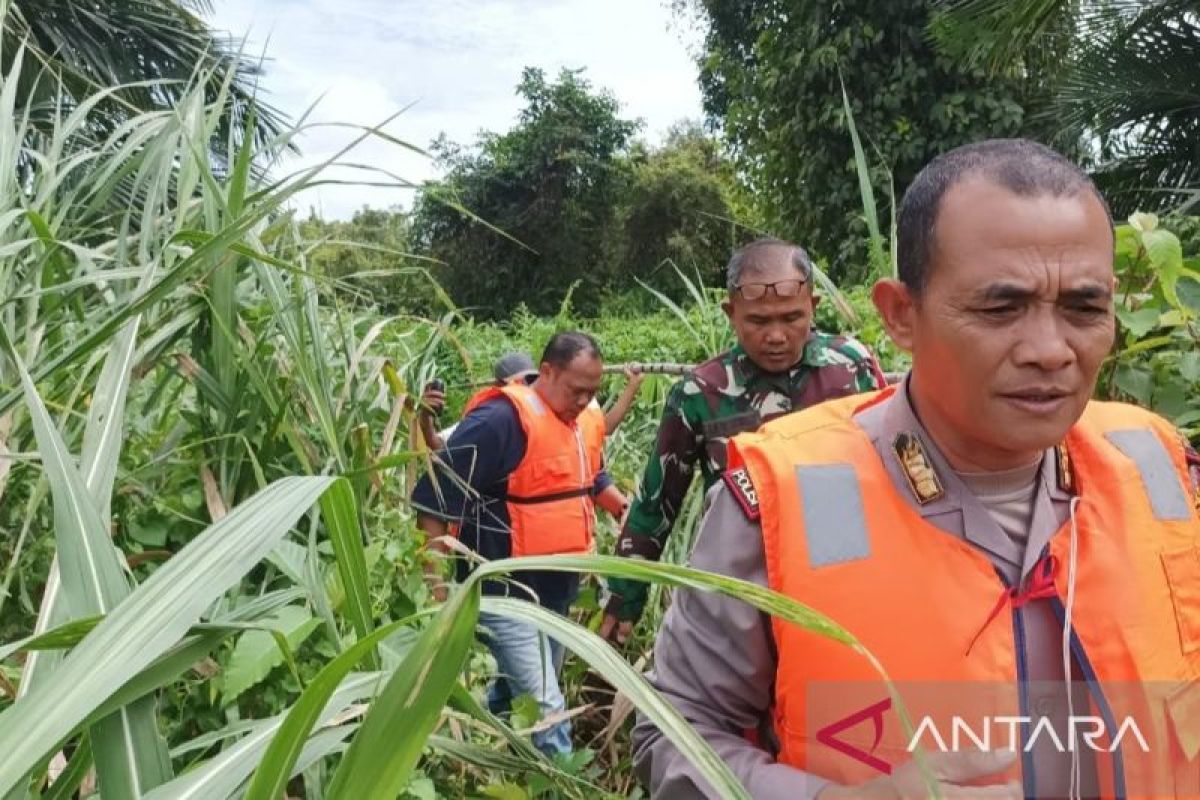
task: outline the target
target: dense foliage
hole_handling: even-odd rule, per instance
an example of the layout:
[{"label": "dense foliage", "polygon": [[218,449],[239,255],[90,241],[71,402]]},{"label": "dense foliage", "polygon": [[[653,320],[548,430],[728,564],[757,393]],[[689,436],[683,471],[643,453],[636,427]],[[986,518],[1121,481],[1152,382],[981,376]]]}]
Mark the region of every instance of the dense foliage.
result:
[{"label": "dense foliage", "polygon": [[1044,104],[1043,71],[1028,70],[1019,78],[988,73],[939,55],[927,34],[934,5],[928,0],[866,0],[832,3],[815,0],[682,0],[675,5],[696,12],[705,35],[699,73],[706,111],[727,139],[760,210],[774,233],[802,242],[831,261],[834,277],[859,279],[868,274],[857,177],[842,99],[843,81],[858,125],[865,135],[873,182],[881,196],[893,185],[898,197],[919,168],[937,153],[979,138],[1022,134],[1045,138],[1045,127],[1034,124],[1030,115]]},{"label": "dense foliage", "polygon": [[[658,149],[638,143],[612,98],[592,90],[578,74],[525,75],[526,109],[513,132],[486,136],[476,149],[440,148],[451,168],[445,182],[429,187],[415,213],[364,209],[346,223],[299,217],[290,204],[321,172],[273,178],[268,171],[290,139],[235,135],[229,83],[204,70],[174,100],[177,113],[131,108],[118,130],[101,104],[75,114],[35,119],[22,83],[37,52],[4,39],[0,87],[0,561],[0,796],[14,800],[36,797],[373,798],[598,798],[643,796],[631,773],[626,732],[633,705],[665,726],[727,798],[748,797],[714,755],[641,679],[671,586],[698,586],[734,594],[771,614],[811,628],[815,614],[763,590],[681,568],[702,510],[698,492],[689,497],[662,565],[600,558],[553,558],[541,566],[589,573],[570,622],[539,614],[528,604],[480,599],[478,581],[459,587],[444,606],[432,604],[421,576],[422,541],[406,498],[429,457],[414,423],[420,386],[436,375],[448,383],[452,418],[501,352],[538,350],[554,330],[579,327],[597,335],[609,361],[699,361],[730,343],[714,268],[755,217],[752,204],[711,138],[682,126]],[[1117,227],[1118,343],[1104,368],[1097,395],[1135,401],[1165,414],[1195,441],[1200,429],[1200,221],[1176,215],[1136,214]],[[563,677],[580,747],[572,758],[549,761],[531,746],[527,733],[540,722],[536,704],[518,701],[511,719],[497,720],[479,702],[495,665],[473,635],[481,606],[552,630],[572,651]],[[597,638],[601,577],[610,573],[662,583],[626,650],[618,653]],[[634,488],[671,380],[652,376],[605,454],[621,488]],[[882,332],[865,283],[847,283],[818,307],[819,327],[855,333],[893,371],[907,363]],[[869,247],[876,272],[888,264],[887,238],[874,223]],[[899,116],[858,123],[870,143],[906,118]],[[493,260],[509,273],[485,295],[472,294]],[[38,73],[52,96],[74,97],[69,77]],[[612,552],[613,522],[602,520],[597,549]],[[507,559],[481,568],[499,576],[521,567]],[[600,392],[606,402],[621,386],[613,376]],[[478,314],[453,303],[463,297],[478,298]],[[836,638],[854,647],[854,638],[827,621]],[[868,190],[862,216],[876,219]]]},{"label": "dense foliage", "polygon": [[1055,69],[1042,75],[1052,95],[1042,115],[1070,135],[1081,139],[1094,161],[1096,178],[1122,216],[1138,208],[1169,209],[1200,196],[1200,79],[1200,4],[1193,0],[1171,0],[1149,3],[1132,0],[1075,2],[1061,0],[941,0],[947,12],[939,17],[934,28],[940,48],[961,63],[987,65],[995,74],[1026,69],[1030,65],[1053,58]]},{"label": "dense foliage", "polygon": [[712,280],[734,246],[752,236],[734,220],[739,204],[732,171],[714,142],[693,126],[679,126],[659,148],[636,141],[637,122],[621,118],[615,97],[593,88],[580,72],[564,71],[552,82],[540,70],[528,69],[518,91],[526,103],[515,126],[509,132],[484,134],[473,148],[442,140],[434,145],[446,176],[421,191],[412,217],[411,249],[438,262],[432,272],[457,303],[486,318],[504,318],[522,304],[537,313],[553,313],[574,286],[574,303],[583,311],[595,313],[603,296],[637,289],[635,280],[671,272],[667,260]]}]

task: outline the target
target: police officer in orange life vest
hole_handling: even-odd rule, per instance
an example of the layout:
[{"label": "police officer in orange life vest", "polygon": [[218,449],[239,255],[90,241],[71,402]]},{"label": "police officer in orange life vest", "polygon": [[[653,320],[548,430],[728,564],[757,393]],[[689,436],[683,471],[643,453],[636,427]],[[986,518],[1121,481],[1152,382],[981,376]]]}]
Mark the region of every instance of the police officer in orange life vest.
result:
[{"label": "police officer in orange life vest", "polygon": [[[588,552],[592,546],[595,504],[619,518],[628,503],[603,468],[604,412],[592,402],[602,378],[602,357],[596,341],[583,333],[567,332],[554,335],[544,349],[536,380],[530,385],[518,380],[490,390],[461,421],[439,454],[440,469],[422,479],[414,489],[412,502],[419,509],[418,526],[426,533],[431,549],[445,554],[449,523],[457,523],[459,542],[489,560],[514,556]],[[563,651],[555,641],[548,642],[531,625],[484,612],[480,625],[487,631],[486,642],[496,658],[500,676],[489,692],[489,705],[495,713],[505,713],[512,698],[528,694],[538,702],[544,717],[563,713],[566,705],[557,680]],[[484,581],[483,593],[529,599],[565,616],[578,591],[579,577],[571,573],[539,572],[514,573],[511,582]],[[532,735],[534,744],[551,755],[571,751],[570,722],[563,720]],[[434,596],[444,600],[447,589],[440,576],[440,564],[432,560],[426,570]],[[455,564],[460,581],[470,572],[470,563],[462,558]]]},{"label": "police officer in orange life vest", "polygon": [[[1197,458],[1167,422],[1140,407],[1088,400],[1114,337],[1113,227],[1108,207],[1088,177],[1056,152],[1026,140],[991,140],[959,148],[934,159],[912,182],[898,210],[898,280],[879,281],[872,295],[890,337],[912,355],[913,369],[899,386],[806,409],[732,441],[725,481],[715,487],[691,565],[760,583],[813,607],[848,629],[888,672],[914,721],[941,735],[920,740],[943,798],[1200,797],[1200,525],[1196,512]],[[717,594],[678,590],[656,643],[653,683],[714,748],[756,800],[926,797],[928,789],[878,673],[851,648],[764,615],[746,604]],[[713,789],[663,735],[643,718],[634,731],[635,763],[655,798],[717,797]],[[992,730],[989,743],[949,742],[956,724],[985,737],[989,723],[1012,719],[1010,741]]]}]

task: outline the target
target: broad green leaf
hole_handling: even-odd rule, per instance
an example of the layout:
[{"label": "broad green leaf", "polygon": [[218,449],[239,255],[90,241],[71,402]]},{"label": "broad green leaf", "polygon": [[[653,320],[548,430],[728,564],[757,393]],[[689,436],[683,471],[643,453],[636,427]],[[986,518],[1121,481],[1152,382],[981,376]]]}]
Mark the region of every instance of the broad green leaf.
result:
[{"label": "broad green leaf", "polygon": [[559,555],[501,559],[480,564],[471,575],[472,581],[523,570],[546,570],[581,573],[594,573],[710,592],[714,591],[736,597],[767,613],[798,625],[809,631],[845,644],[866,655],[866,651],[854,636],[827,616],[803,604],[751,582],[673,564],[607,556]]},{"label": "broad green leaf", "polygon": [[305,566],[308,556],[306,548],[292,541],[284,540],[277,544],[275,548],[268,555],[268,560],[273,564],[294,583],[302,586],[305,582]]},{"label": "broad green leaf", "polygon": [[1183,353],[1180,358],[1179,369],[1180,376],[1191,383],[1200,382],[1200,352]]},{"label": "broad green leaf", "polygon": [[85,430],[80,461],[80,470],[103,521],[110,520],[110,503],[124,431],[124,413],[131,372],[133,368],[140,317],[135,317],[127,323],[114,338],[94,393]]},{"label": "broad green leaf", "polygon": [[1115,229],[1115,256],[1118,267],[1127,269],[1138,257],[1141,250],[1140,232],[1131,225],[1120,225]]},{"label": "broad green leaf", "polygon": [[179,641],[214,601],[247,572],[279,541],[327,487],[332,479],[316,477],[283,478],[234,509],[226,518],[208,528],[156,571],[79,644],[49,679],[0,714],[0,751],[7,755],[0,765],[0,794],[9,791],[20,779],[120,687]]},{"label": "broad green leaf", "polygon": [[1135,400],[1138,405],[1150,407],[1154,389],[1154,381],[1153,374],[1143,367],[1126,364],[1119,367],[1116,372],[1114,381],[1118,389]]},{"label": "broad green leaf", "polygon": [[405,788],[403,796],[406,800],[441,800],[433,781],[425,776],[418,776],[413,778]]},{"label": "broad green leaf", "polygon": [[1176,285],[1176,291],[1181,309],[1185,309],[1192,318],[1200,314],[1200,279],[1184,274]]},{"label": "broad green leaf", "polygon": [[425,746],[426,739],[438,723],[446,700],[457,683],[473,642],[479,609],[479,586],[475,584],[457,589],[439,611],[371,707],[359,732],[345,754],[327,791],[328,800],[393,800],[403,790]]},{"label": "broad green leaf", "polygon": [[480,790],[483,796],[497,800],[529,800],[529,796],[525,789],[515,784],[506,782],[504,783],[487,785]]},{"label": "broad green leaf", "polygon": [[1117,309],[1117,316],[1122,326],[1136,339],[1140,339],[1158,326],[1161,314],[1159,308],[1149,307],[1144,307],[1134,311],[1123,309]]},{"label": "broad green leaf", "polygon": [[[240,636],[224,673],[222,684],[222,705],[231,703],[246,690],[262,681],[275,667],[283,663],[285,656],[275,638],[267,630],[248,630]],[[282,634],[290,651],[294,652],[320,624],[305,608],[298,606],[284,606],[262,621],[261,625],[275,630]]]},{"label": "broad green leaf", "polygon": [[1181,303],[1175,289],[1183,268],[1183,255],[1180,240],[1171,232],[1162,228],[1156,228],[1142,232],[1142,241],[1152,268],[1162,284],[1165,295],[1172,306],[1178,307]]}]

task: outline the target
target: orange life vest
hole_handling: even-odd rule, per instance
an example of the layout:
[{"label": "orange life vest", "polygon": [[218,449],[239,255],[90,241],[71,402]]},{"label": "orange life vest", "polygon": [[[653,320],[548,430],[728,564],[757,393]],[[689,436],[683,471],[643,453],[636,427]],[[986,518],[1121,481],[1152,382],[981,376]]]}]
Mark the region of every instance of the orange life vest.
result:
[{"label": "orange life vest", "polygon": [[[922,518],[896,489],[868,436],[851,419],[856,412],[892,396],[894,388],[832,401],[773,422],[730,443],[730,470],[744,469],[757,496],[770,587],[820,611],[850,631],[876,657],[901,692],[914,726],[929,721],[945,741],[958,718],[976,733],[991,720],[1034,715],[1022,709],[1019,614],[1009,603],[985,626],[1005,588],[989,559],[965,541],[948,535]],[[1108,746],[1131,718],[1150,747],[1146,753],[1127,726],[1117,748],[1095,754],[1103,797],[1200,797],[1200,524],[1190,496],[1183,447],[1169,424],[1149,412],[1123,404],[1092,402],[1064,441],[1078,494],[1072,651],[1089,683],[1090,706],[1073,714],[1103,718]],[[899,721],[883,682],[865,657],[846,646],[774,618],[773,631],[778,654],[774,719],[781,762],[846,785],[869,780],[911,757],[912,737]],[[1061,617],[1067,595],[1072,526],[1069,520],[1049,541],[1053,583],[1050,600]],[[916,739],[926,751],[936,738]]]},{"label": "orange life vest", "polygon": [[597,474],[601,470],[605,428],[603,411],[589,405],[572,424],[565,423],[548,407],[532,387],[519,383],[487,390],[477,395],[480,404],[503,395],[514,405],[527,442],[525,456],[508,478],[507,504],[511,526],[512,556],[524,556],[588,552],[592,546],[595,518],[592,492]]},{"label": "orange life vest", "polygon": [[499,387],[489,386],[474,393],[467,401],[460,416],[464,418],[472,411],[488,400],[497,396]]}]

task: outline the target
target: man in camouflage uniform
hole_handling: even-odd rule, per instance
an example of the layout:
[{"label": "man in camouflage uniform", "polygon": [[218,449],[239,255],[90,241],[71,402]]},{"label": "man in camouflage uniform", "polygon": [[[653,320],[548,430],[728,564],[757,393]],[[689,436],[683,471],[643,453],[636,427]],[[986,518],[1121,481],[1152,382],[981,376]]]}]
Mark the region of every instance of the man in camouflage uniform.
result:
[{"label": "man in camouflage uniform", "polygon": [[[728,299],[722,304],[739,340],[737,346],[703,363],[672,388],[658,432],[655,449],[646,466],[639,491],[627,515],[617,546],[617,555],[658,560],[699,464],[706,493],[724,471],[727,439],[778,416],[830,399],[884,387],[885,383],[877,361],[867,348],[853,339],[820,333],[811,327],[816,298],[811,284],[812,264],[804,249],[784,241],[759,240],[735,252],[727,267]],[[647,585],[632,580],[610,579],[611,595],[601,633],[622,642],[646,603]]]}]

